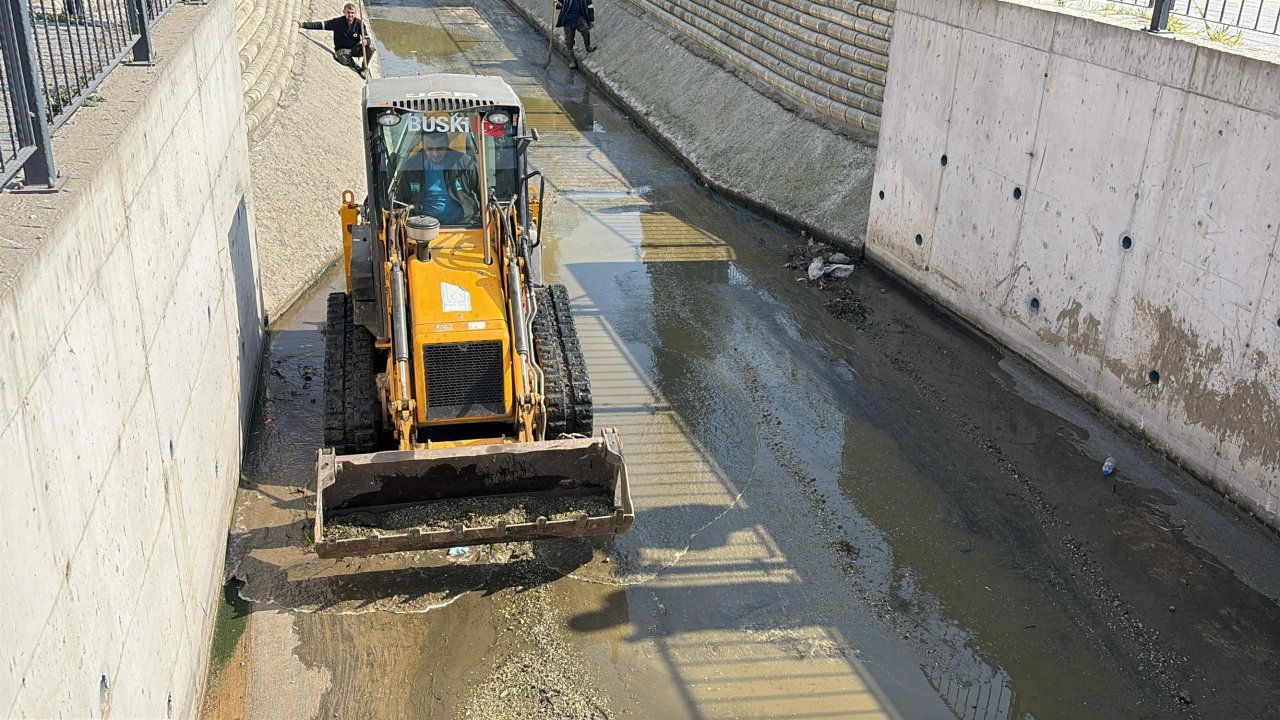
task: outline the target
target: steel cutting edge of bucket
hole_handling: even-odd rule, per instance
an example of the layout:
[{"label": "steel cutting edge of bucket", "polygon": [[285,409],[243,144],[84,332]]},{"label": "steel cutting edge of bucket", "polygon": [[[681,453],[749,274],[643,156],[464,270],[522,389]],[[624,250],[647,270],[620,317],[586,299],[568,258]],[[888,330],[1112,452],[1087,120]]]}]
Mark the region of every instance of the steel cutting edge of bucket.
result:
[{"label": "steel cutting edge of bucket", "polygon": [[[393,451],[339,456],[326,447],[318,452],[314,537],[316,554],[330,558],[530,540],[597,536],[627,532],[635,518],[618,432],[609,428],[596,437],[525,443],[466,446],[440,450]],[[575,500],[592,499],[597,511],[608,507],[609,512],[567,512],[555,517],[539,516],[467,524],[465,507],[479,497],[490,507],[573,507]],[[358,513],[357,532],[351,537],[326,537],[326,530]],[[426,526],[404,527],[396,518],[419,509],[430,512],[431,520]],[[458,518],[446,517],[457,510]]]}]

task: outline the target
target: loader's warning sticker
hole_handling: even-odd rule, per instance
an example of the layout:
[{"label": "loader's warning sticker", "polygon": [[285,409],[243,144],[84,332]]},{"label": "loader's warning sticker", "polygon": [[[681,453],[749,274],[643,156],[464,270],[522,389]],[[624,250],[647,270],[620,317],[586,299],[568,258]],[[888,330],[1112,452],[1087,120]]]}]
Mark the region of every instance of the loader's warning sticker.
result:
[{"label": "loader's warning sticker", "polygon": [[440,283],[442,298],[442,310],[445,312],[468,312],[472,311],[471,297],[469,293],[462,287],[447,283]]}]

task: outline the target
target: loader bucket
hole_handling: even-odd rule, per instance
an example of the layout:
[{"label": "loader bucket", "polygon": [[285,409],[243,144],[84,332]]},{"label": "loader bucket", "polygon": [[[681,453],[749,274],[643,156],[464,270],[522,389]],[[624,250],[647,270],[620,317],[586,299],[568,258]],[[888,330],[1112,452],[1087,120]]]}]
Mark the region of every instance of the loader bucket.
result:
[{"label": "loader bucket", "polygon": [[610,429],[593,438],[457,447],[445,450],[393,451],[337,456],[332,449],[321,449],[318,456],[314,536],[316,553],[323,559],[529,540],[598,536],[627,532],[635,517],[617,431]]}]

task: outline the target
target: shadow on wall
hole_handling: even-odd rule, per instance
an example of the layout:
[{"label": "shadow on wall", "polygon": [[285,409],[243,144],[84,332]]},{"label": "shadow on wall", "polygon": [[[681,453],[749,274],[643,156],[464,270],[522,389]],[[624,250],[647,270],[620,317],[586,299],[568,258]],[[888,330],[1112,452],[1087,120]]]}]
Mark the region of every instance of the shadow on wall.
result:
[{"label": "shadow on wall", "polygon": [[240,394],[238,412],[241,438],[245,436],[254,399],[259,366],[261,362],[265,311],[256,258],[256,238],[246,196],[242,193],[226,236],[231,265],[230,269],[236,303],[236,318],[237,364],[240,369]]}]

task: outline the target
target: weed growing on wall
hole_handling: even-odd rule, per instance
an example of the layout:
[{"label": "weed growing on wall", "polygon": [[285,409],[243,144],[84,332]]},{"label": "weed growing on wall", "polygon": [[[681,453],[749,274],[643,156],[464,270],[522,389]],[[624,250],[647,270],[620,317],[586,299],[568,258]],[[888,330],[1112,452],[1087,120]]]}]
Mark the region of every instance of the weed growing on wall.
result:
[{"label": "weed growing on wall", "polygon": [[[1197,17],[1190,20],[1177,15],[1170,15],[1167,29],[1174,34],[1187,35],[1199,35],[1213,42],[1234,47],[1242,44],[1246,39],[1245,30],[1225,23],[1217,23],[1208,19],[1208,5],[1192,4]],[[1057,7],[1074,9],[1109,17],[1131,17],[1140,20],[1144,26],[1149,25],[1152,17],[1150,10],[1135,6],[1110,2],[1098,3],[1093,0],[1054,0]]]},{"label": "weed growing on wall", "polygon": [[[1139,18],[1145,25],[1149,25],[1152,17],[1151,12],[1137,7],[1127,6],[1120,6],[1110,3],[1091,7],[1086,6],[1084,9],[1090,10],[1106,16],[1123,16]],[[1185,20],[1175,15],[1171,15],[1168,24],[1168,30],[1176,34],[1188,34],[1189,28]]]},{"label": "weed growing on wall", "polygon": [[1197,4],[1195,8],[1204,25],[1202,32],[1207,39],[1231,46],[1239,45],[1245,39],[1243,30],[1224,24],[1215,24],[1207,20],[1207,6],[1201,6]]}]

